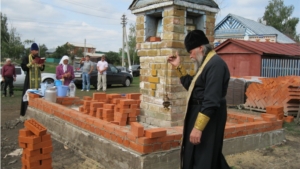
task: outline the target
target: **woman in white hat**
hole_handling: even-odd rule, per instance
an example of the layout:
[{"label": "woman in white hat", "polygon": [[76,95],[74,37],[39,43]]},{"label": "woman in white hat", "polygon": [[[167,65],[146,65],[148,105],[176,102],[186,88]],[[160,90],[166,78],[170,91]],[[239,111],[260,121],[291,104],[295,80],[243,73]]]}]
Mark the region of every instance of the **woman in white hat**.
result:
[{"label": "woman in white hat", "polygon": [[68,86],[72,80],[73,80],[75,76],[74,75],[74,71],[72,66],[68,64],[69,62],[69,57],[65,55],[64,55],[61,60],[59,64],[56,68],[56,78],[63,81],[63,85],[64,85]]}]

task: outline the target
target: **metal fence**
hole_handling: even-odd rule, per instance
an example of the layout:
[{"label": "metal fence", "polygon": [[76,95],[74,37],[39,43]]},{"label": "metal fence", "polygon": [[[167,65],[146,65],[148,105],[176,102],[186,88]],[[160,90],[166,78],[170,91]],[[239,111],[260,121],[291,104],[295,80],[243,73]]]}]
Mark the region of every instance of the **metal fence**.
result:
[{"label": "metal fence", "polygon": [[275,77],[282,76],[295,75],[300,76],[300,60],[299,58],[295,59],[273,59],[265,58],[263,59],[262,60],[262,67],[261,76],[264,77]]}]

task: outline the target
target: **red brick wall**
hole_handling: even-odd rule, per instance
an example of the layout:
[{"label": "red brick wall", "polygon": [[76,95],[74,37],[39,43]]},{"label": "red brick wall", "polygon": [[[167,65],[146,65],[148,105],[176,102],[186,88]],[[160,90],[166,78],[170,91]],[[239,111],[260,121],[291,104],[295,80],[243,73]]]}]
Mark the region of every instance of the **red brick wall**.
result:
[{"label": "red brick wall", "polygon": [[[139,113],[140,94],[127,94],[125,98],[118,94],[94,93],[93,97],[85,96],[83,101],[77,97],[71,98],[70,97],[58,98],[57,103],[52,103],[38,97],[38,95],[30,94],[29,106],[36,108],[44,112],[58,117],[66,121],[100,136],[132,149],[143,154],[179,147],[182,135],[182,126],[165,128],[156,128],[146,129],[139,123],[135,121]],[[276,114],[274,111],[269,111],[269,113],[265,113],[260,116],[251,115],[234,112],[228,112],[227,123],[225,129],[224,138],[230,138],[269,131],[276,130],[282,128],[282,121],[280,112]],[[75,104],[80,105],[79,112],[66,106]],[[129,127],[124,125],[131,125]]]}]

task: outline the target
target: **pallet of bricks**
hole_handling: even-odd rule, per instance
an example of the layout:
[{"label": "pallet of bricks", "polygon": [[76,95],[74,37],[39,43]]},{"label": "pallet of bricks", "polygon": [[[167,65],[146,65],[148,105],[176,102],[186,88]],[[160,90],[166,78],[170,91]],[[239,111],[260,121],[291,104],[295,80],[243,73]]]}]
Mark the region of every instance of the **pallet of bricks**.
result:
[{"label": "pallet of bricks", "polygon": [[30,120],[26,120],[24,124],[25,128],[19,130],[19,145],[22,149],[23,147],[22,164],[22,169],[52,169],[52,161],[51,154],[53,150],[51,138],[51,135],[47,133],[47,129],[42,125],[35,120],[33,119],[28,119]]},{"label": "pallet of bricks", "polygon": [[131,122],[135,122],[137,121],[137,117],[140,113],[140,95],[142,94],[136,93],[127,94],[126,96],[122,96],[121,94],[111,94],[99,93],[95,93],[94,92],[93,97],[85,96],[83,101],[83,105],[79,107],[79,111],[85,114],[88,114],[99,119],[101,119],[121,126],[125,126],[130,124]]},{"label": "pallet of bricks", "polygon": [[286,116],[296,116],[298,112],[299,107],[300,95],[300,76],[282,76],[284,77],[270,78],[265,78],[261,79],[262,84],[258,83],[253,83],[247,88],[246,93],[247,98],[245,106],[251,108],[255,108],[265,110],[267,106],[283,106],[284,114]]}]

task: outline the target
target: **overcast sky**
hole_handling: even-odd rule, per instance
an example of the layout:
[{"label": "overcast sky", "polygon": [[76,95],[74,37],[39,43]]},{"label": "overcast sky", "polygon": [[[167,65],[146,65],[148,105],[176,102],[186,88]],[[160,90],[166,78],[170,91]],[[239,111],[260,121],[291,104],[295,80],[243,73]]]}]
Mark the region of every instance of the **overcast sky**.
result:
[{"label": "overcast sky", "polygon": [[[124,13],[128,19],[127,29],[130,23],[135,23],[135,17],[128,8],[133,0],[46,0],[1,0],[1,12],[7,15],[8,19],[9,28],[14,27],[16,28],[21,37],[22,41],[28,39],[33,40],[40,44],[44,44],[49,48],[55,48],[69,42],[84,43],[84,39],[86,39],[87,43],[95,46],[97,51],[115,51],[117,52],[122,45],[122,34],[121,17]],[[243,17],[257,21],[258,18],[263,16],[264,12],[269,0],[217,0],[220,4],[220,11],[217,16],[216,24],[225,17],[229,12]],[[285,5],[294,5],[295,9],[293,15],[295,17],[300,17],[300,0],[284,0]],[[297,33],[300,34],[300,25],[298,22],[297,29]]]}]

